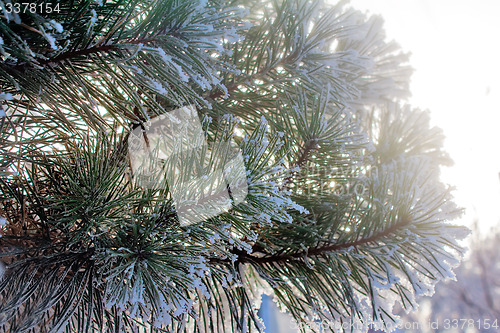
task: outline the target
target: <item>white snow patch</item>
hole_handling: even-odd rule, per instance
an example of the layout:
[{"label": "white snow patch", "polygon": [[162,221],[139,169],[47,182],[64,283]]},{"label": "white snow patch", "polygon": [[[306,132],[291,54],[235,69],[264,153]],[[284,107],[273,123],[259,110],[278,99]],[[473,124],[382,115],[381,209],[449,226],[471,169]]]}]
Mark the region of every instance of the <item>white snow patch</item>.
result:
[{"label": "white snow patch", "polygon": [[91,10],[92,16],[90,19],[90,24],[89,28],[90,27],[94,26],[97,21],[97,14],[95,10],[93,9]]},{"label": "white snow patch", "polygon": [[0,93],[0,101],[7,100],[12,100],[13,98],[12,94],[8,93]]},{"label": "white snow patch", "polygon": [[172,65],[177,71],[179,75],[179,78],[184,82],[188,82],[189,78],[189,77],[183,70],[181,66],[176,63],[172,61],[171,63]]},{"label": "white snow patch", "polygon": [[160,82],[153,80],[151,80],[151,88],[155,90],[159,93],[163,95],[167,95],[168,92],[167,91]]},{"label": "white snow patch", "polygon": [[162,48],[158,48],[158,53],[164,62],[168,64],[169,63],[170,63],[172,59],[170,55],[167,55],[163,49]]},{"label": "white snow patch", "polygon": [[58,33],[62,33],[64,30],[61,24],[55,21],[56,20],[53,20],[49,21],[50,23],[55,29]]},{"label": "white snow patch", "polygon": [[44,35],[45,39],[49,42],[51,49],[56,50],[57,50],[57,48],[56,43],[55,45],[56,40],[51,34],[45,33]]}]

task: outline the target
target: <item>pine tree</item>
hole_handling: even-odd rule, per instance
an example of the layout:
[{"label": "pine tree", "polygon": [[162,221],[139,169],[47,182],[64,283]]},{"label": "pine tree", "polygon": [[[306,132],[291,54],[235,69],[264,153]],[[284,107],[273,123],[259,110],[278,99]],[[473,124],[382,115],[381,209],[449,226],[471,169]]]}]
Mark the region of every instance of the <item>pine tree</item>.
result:
[{"label": "pine tree", "polygon": [[[449,188],[439,180],[439,165],[451,162],[442,148],[442,131],[429,125],[429,114],[404,104],[411,72],[407,56],[395,43],[385,41],[380,18],[369,18],[341,3],[334,5],[304,0],[249,1],[111,0],[57,0],[30,4],[1,0],[0,33],[1,172],[0,247],[3,275],[0,281],[0,330],[4,332],[240,332],[264,330],[257,313],[262,292],[273,294],[277,304],[291,314],[303,331],[317,328],[316,323],[328,323],[327,330],[355,323],[365,330],[374,321],[390,328],[396,318],[391,311],[396,301],[409,310],[416,306],[415,295],[430,294],[438,280],[450,277],[463,251],[458,241],[469,231],[448,223],[461,212],[453,203]],[[173,113],[188,109],[194,112],[198,143],[152,139],[151,130],[160,119],[178,119],[166,127],[187,129]],[[203,218],[188,224],[181,219],[181,206],[195,213],[201,201]],[[222,186],[229,198],[212,198],[204,189]],[[137,169],[133,158],[149,156],[156,164]],[[178,169],[187,174],[182,190],[176,179]],[[204,175],[201,185],[186,178]],[[163,159],[167,145],[171,156]],[[193,148],[182,153],[182,144]],[[230,185],[219,182],[221,174]]]}]

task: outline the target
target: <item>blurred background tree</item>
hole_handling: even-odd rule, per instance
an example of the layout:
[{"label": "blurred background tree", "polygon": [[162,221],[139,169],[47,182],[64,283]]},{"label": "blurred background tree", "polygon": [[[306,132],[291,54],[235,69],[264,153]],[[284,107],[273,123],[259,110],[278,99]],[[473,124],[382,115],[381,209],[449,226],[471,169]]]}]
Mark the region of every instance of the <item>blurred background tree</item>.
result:
[{"label": "blurred background tree", "polygon": [[433,297],[423,297],[419,302],[420,306],[417,311],[402,315],[402,321],[406,323],[409,329],[399,330],[401,332],[420,332],[424,333],[437,332],[496,332],[500,326],[498,319],[500,315],[500,280],[499,276],[500,262],[500,255],[497,249],[500,236],[498,226],[492,229],[489,234],[480,233],[477,220],[472,228],[473,236],[470,240],[470,248],[461,266],[455,270],[457,280],[450,280],[438,286]]},{"label": "blurred background tree", "polygon": [[[439,181],[439,165],[451,162],[441,147],[442,131],[429,126],[429,114],[404,104],[410,72],[406,56],[395,43],[385,42],[380,19],[367,17],[341,3],[334,5],[302,0],[268,1],[81,0],[39,3],[35,6],[1,0],[0,32],[1,167],[0,244],[3,275],[0,284],[0,327],[8,332],[199,331],[262,331],[262,323],[257,313],[263,291],[273,296],[281,308],[288,311],[302,330],[317,330],[317,323],[326,322],[331,330],[342,324],[356,324],[364,331],[372,321],[388,326],[396,318],[391,309],[396,302],[409,311],[415,306],[415,295],[431,294],[437,281],[450,277],[463,252],[459,242],[469,230],[447,223],[461,213],[451,200],[450,190]],[[192,225],[181,225],[172,196],[173,184],[144,189],[131,169],[127,143],[132,129],[147,131],[153,120],[183,106],[195,107],[209,148],[195,159],[218,161],[229,138],[237,143],[244,159],[248,196],[226,212]],[[196,171],[205,174],[212,170],[201,162]]]}]

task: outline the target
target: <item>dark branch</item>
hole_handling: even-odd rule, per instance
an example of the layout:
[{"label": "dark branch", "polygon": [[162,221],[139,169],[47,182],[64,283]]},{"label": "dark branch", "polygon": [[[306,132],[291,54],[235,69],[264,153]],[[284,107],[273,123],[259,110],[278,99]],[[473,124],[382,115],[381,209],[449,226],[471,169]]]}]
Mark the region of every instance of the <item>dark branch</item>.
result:
[{"label": "dark branch", "polygon": [[[104,52],[116,51],[126,46],[131,44],[133,45],[150,43],[156,41],[153,39],[146,39],[140,40],[128,41],[120,44],[100,45],[84,49],[72,51],[65,52],[58,55],[52,58],[45,59],[38,62],[39,65],[56,64],[60,63],[67,60],[71,60],[76,58],[89,56],[94,54],[98,54]],[[22,69],[27,65],[24,63],[12,67],[18,70]]]},{"label": "dark branch", "polygon": [[[310,155],[310,154],[316,147],[316,139],[309,139],[306,144],[300,155],[293,165],[296,167],[301,168],[308,159]],[[291,172],[285,179],[281,187],[280,186],[280,190],[282,190],[286,189],[291,182],[293,177],[295,176],[297,172]]]},{"label": "dark branch", "polygon": [[107,52],[120,49],[118,45],[103,45],[101,46],[93,47],[74,51],[64,52],[53,58],[51,58],[41,61],[40,64],[43,65],[51,63],[58,63],[75,58],[86,56],[103,52]]},{"label": "dark branch", "polygon": [[[396,232],[397,230],[406,226],[410,223],[410,219],[404,218],[394,224],[388,228],[365,238],[358,239],[354,241],[345,243],[335,244],[328,245],[310,249],[307,251],[303,251],[290,254],[278,255],[272,255],[263,257],[259,257],[240,251],[233,252],[238,255],[238,262],[251,262],[261,264],[279,262],[302,258],[309,256],[318,256],[330,252],[334,252],[347,249],[352,247],[356,248],[356,247],[372,243],[376,243],[382,239]],[[229,259],[222,259],[210,258],[210,262],[215,263],[228,263]]]}]

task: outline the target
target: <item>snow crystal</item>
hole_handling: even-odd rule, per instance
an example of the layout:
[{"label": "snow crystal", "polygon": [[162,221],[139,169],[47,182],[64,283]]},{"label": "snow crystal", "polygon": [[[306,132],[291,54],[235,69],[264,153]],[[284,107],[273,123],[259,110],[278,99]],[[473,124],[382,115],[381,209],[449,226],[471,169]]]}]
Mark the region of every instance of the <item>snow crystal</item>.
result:
[{"label": "snow crystal", "polygon": [[165,95],[167,94],[167,90],[165,89],[161,83],[154,80],[151,80],[152,88],[158,92],[159,93]]},{"label": "snow crystal", "polygon": [[207,0],[200,0],[198,6],[196,6],[195,11],[199,10],[203,10],[207,6],[208,2]]},{"label": "snow crystal", "polygon": [[165,63],[170,63],[172,59],[170,55],[167,55],[163,49],[162,48],[158,48],[158,53],[162,59]]},{"label": "snow crystal", "polygon": [[62,25],[54,20],[50,20],[52,21],[49,21],[51,25],[55,28],[58,33],[62,33],[64,29],[63,29]]},{"label": "snow crystal", "polygon": [[8,220],[4,217],[0,217],[0,227],[2,227],[6,225],[7,221]]},{"label": "snow crystal", "polygon": [[44,34],[45,39],[49,42],[51,49],[56,50],[57,50],[57,48],[56,43],[55,45],[56,40],[53,36],[47,33]]},{"label": "snow crystal", "polygon": [[212,117],[208,115],[204,115],[203,121],[205,124],[205,122],[210,124],[211,123],[213,119]]},{"label": "snow crystal", "polygon": [[89,27],[95,26],[94,25],[97,21],[97,14],[95,10],[93,9],[91,10],[92,16],[90,19],[90,25]]},{"label": "snow crystal", "polygon": [[172,66],[174,66],[178,72],[179,75],[181,80],[184,82],[188,82],[189,78],[189,77],[182,69],[182,67],[174,62],[171,62]]},{"label": "snow crystal", "polygon": [[225,39],[226,39],[229,44],[233,44],[241,40],[242,38],[237,32],[237,31],[233,26],[225,31],[224,38]]},{"label": "snow crystal", "polygon": [[207,33],[210,33],[214,31],[214,28],[212,24],[200,24],[196,27],[199,29]]},{"label": "snow crystal", "polygon": [[184,82],[188,82],[189,78],[189,76],[183,71],[182,67],[173,61],[171,56],[166,54],[164,50],[158,47],[157,51],[160,56],[165,64],[173,66],[177,71],[181,80]]},{"label": "snow crystal", "polygon": [[143,74],[143,70],[142,69],[137,67],[137,66],[132,65],[130,66],[126,66],[126,67],[131,69],[132,70],[136,73],[139,74]]},{"label": "snow crystal", "polygon": [[12,100],[13,98],[12,94],[8,93],[0,93],[0,101],[7,100]]}]

